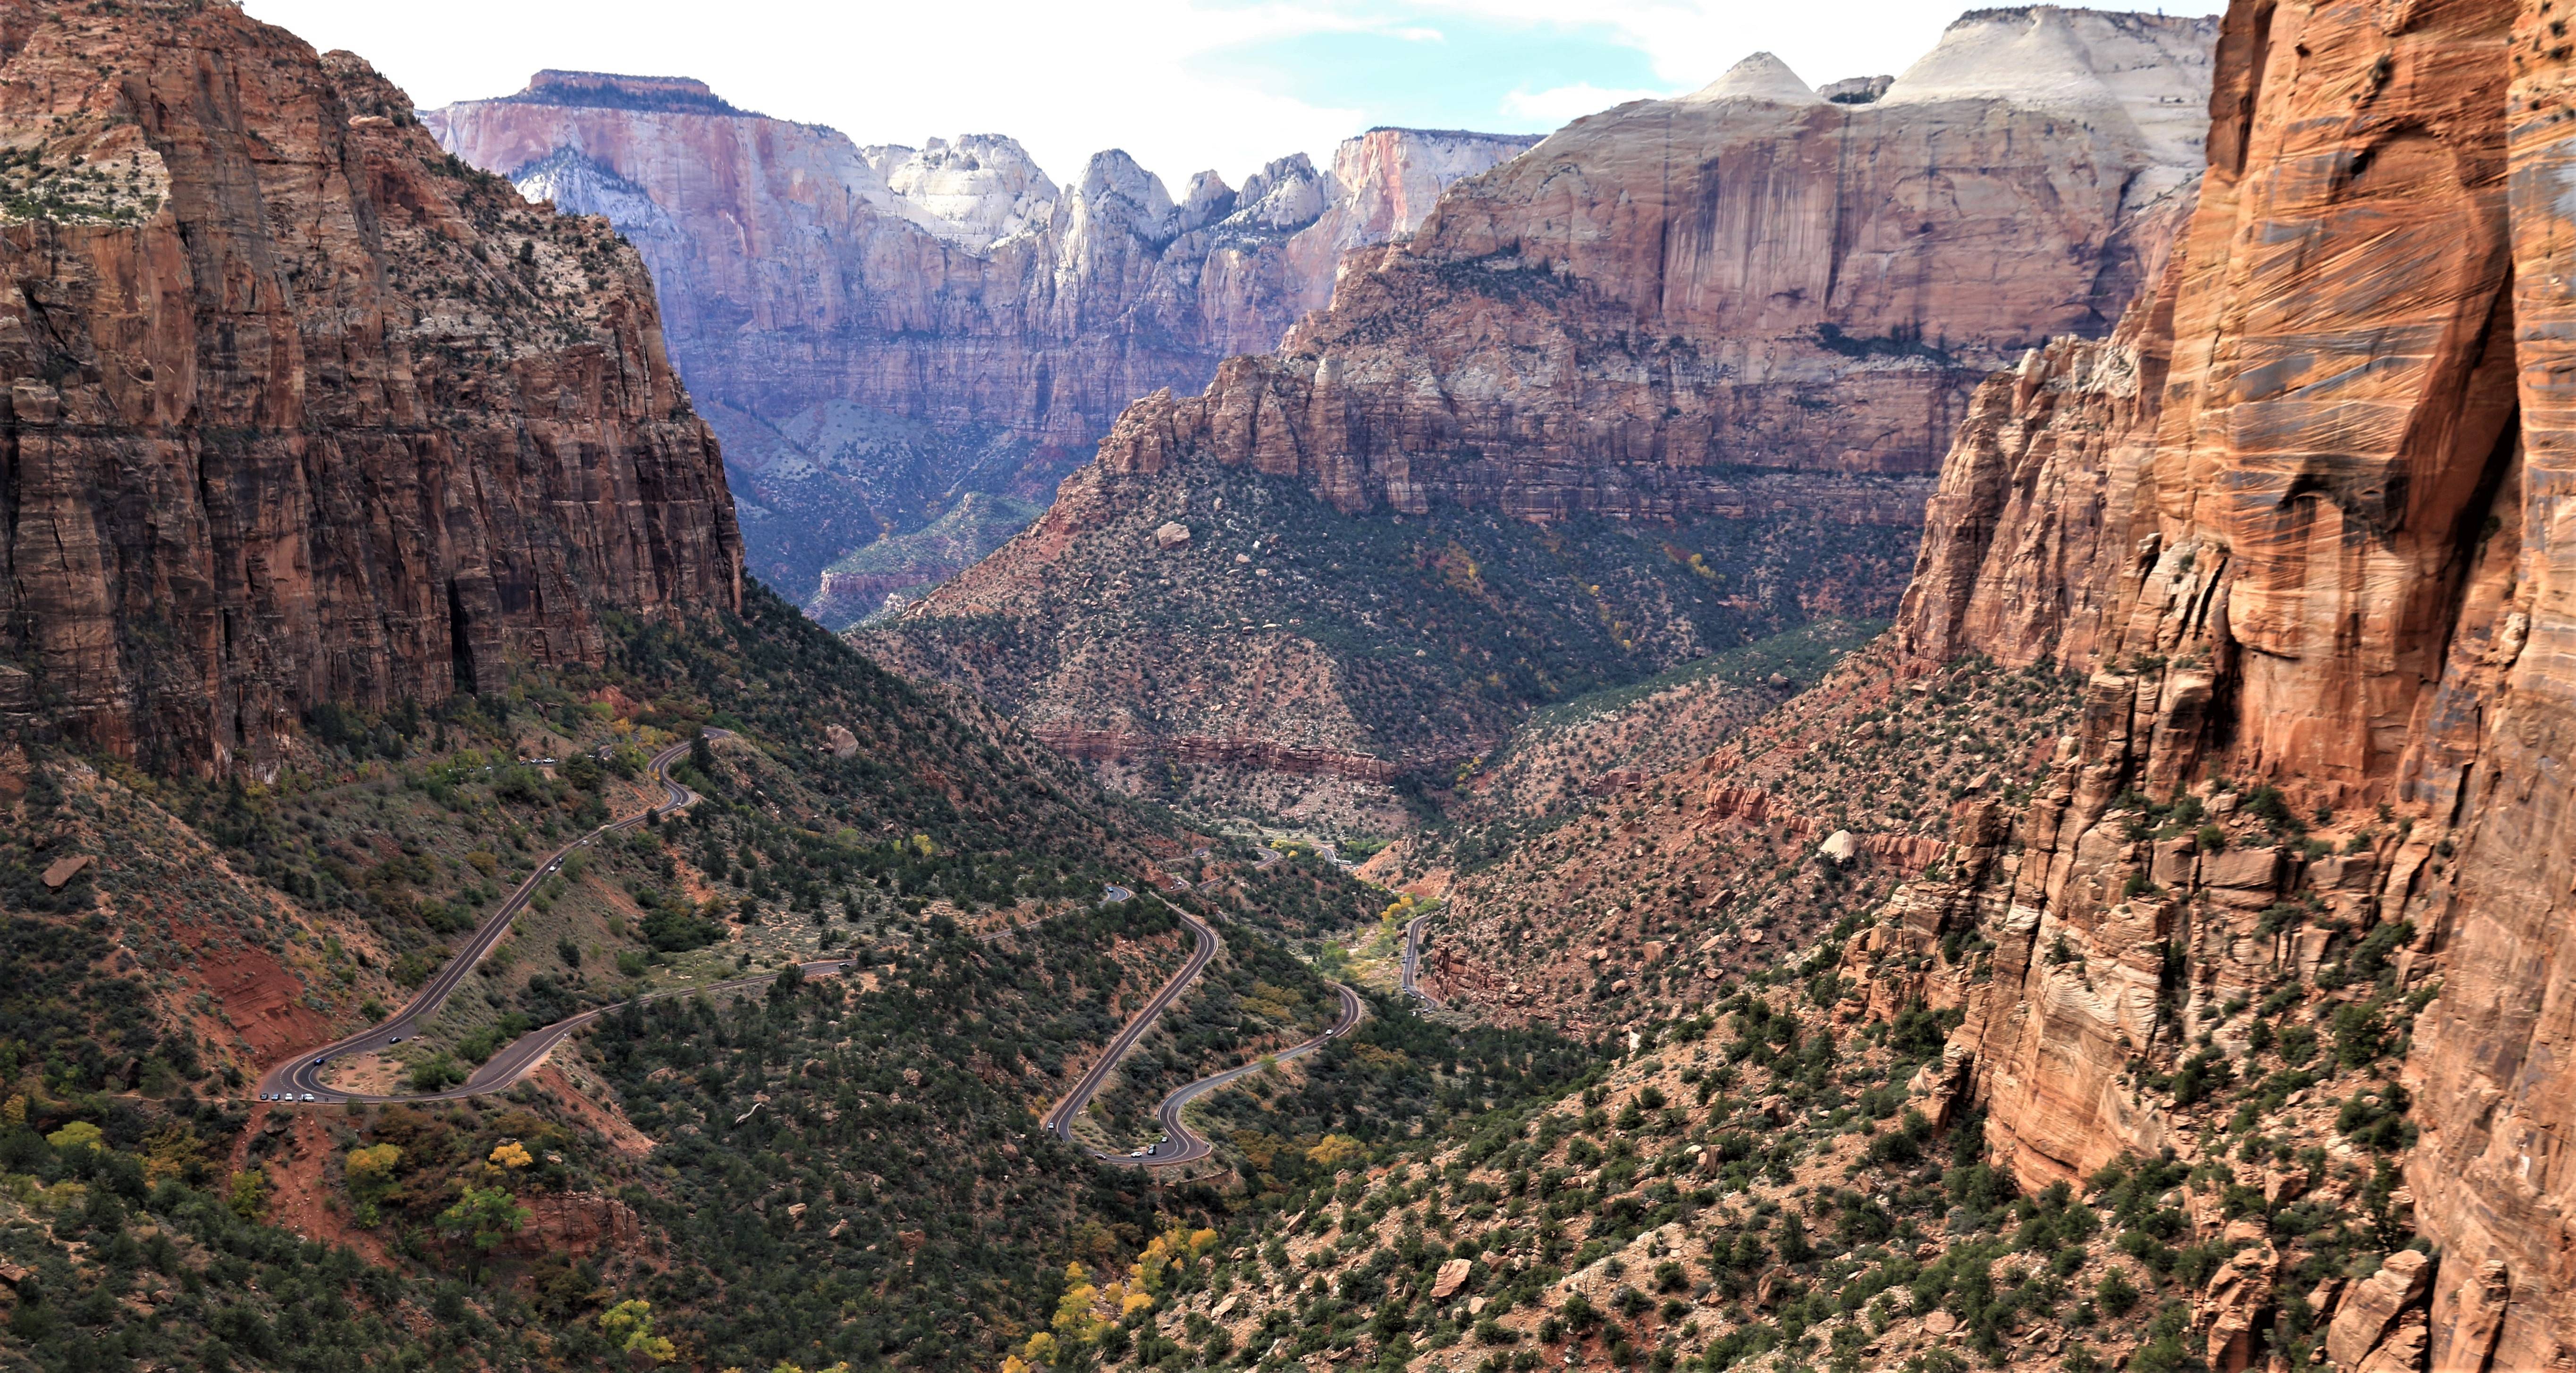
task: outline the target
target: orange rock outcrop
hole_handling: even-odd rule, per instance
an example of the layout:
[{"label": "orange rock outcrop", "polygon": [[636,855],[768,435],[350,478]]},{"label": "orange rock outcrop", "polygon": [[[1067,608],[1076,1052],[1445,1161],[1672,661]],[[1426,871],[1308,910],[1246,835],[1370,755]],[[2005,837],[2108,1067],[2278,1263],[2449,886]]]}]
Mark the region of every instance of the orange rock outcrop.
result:
[{"label": "orange rock outcrop", "polygon": [[[1479,505],[1542,520],[1588,511],[1637,516],[1848,505],[1850,518],[1912,520],[1921,489],[1891,500],[1867,477],[1934,473],[1977,380],[2031,343],[2062,332],[2105,332],[2162,256],[2189,173],[2211,29],[2203,21],[2040,8],[1974,13],[1873,104],[1825,102],[1764,53],[1692,97],[1631,103],[1574,122],[1516,161],[1453,188],[1415,234],[1345,274],[1329,310],[1302,323],[1276,356],[1231,360],[1202,398],[1157,397],[1131,409],[1100,450],[1104,468],[1149,471],[1195,456],[1300,477],[1345,511]],[[2102,92],[2084,111],[2033,92],[2048,72]],[[2115,99],[2090,68],[2118,66],[2154,91]],[[1757,476],[1774,469],[1806,478],[1766,487]]]},{"label": "orange rock outcrop", "polygon": [[502,685],[516,668],[600,661],[606,609],[652,614],[738,602],[740,549],[718,454],[663,354],[650,280],[605,224],[532,211],[504,186],[442,156],[411,117],[409,100],[349,54],[325,55],[224,5],[137,3],[109,11],[16,1],[0,6],[0,137],[28,167],[0,219],[0,378],[7,386],[0,496],[0,675],[20,708],[107,752],[189,770],[271,769],[305,708],[326,700],[374,708]]},{"label": "orange rock outcrop", "polygon": [[[2464,1369],[2550,1367],[2576,1348],[2575,1177],[2555,1141],[2576,1125],[2576,1085],[2557,1051],[2576,1031],[2566,996],[2576,861],[2576,543],[2576,384],[2568,381],[2576,230],[2563,189],[2576,162],[2568,46],[2546,4],[2459,0],[2387,8],[2239,3],[2226,19],[2200,205],[2160,291],[2108,342],[2058,342],[1984,386],[1952,456],[1899,634],[1918,653],[2055,661],[2089,675],[2086,718],[2049,786],[2012,822],[2016,852],[1962,850],[1962,873],[1912,899],[2005,935],[1950,1047],[1958,1078],[1989,1110],[1989,1136],[2032,1184],[2171,1142],[2166,1114],[2136,1080],[2207,1008],[2309,977],[2374,928],[2396,934],[2397,983],[2432,999],[2415,1022],[2404,1072],[2421,1138],[2404,1172],[2438,1269],[2386,1293],[2388,1310],[2337,1318],[2329,1350],[2339,1362]],[[2138,796],[2207,795],[2215,772],[2276,785],[2296,816],[2321,807],[2338,848],[2217,853],[2131,838]],[[2255,914],[2283,900],[2328,914],[2329,927],[2265,936]]]}]

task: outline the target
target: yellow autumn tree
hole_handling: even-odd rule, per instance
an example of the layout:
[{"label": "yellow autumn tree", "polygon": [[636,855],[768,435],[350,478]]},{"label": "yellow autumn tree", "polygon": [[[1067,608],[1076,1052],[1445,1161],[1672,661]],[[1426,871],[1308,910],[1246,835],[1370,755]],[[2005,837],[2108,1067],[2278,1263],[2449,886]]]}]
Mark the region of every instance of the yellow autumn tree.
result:
[{"label": "yellow autumn tree", "polygon": [[1094,1342],[1107,1325],[1091,1308],[1100,1295],[1081,1263],[1069,1263],[1066,1268],[1067,1288],[1050,1325],[1059,1343],[1067,1349],[1082,1347]]},{"label": "yellow autumn tree", "polygon": [[1365,1147],[1355,1137],[1339,1134],[1329,1134],[1307,1151],[1308,1161],[1322,1168],[1336,1170],[1365,1155]]},{"label": "yellow autumn tree", "polygon": [[492,1164],[507,1169],[525,1169],[534,1163],[533,1157],[523,1145],[516,1141],[509,1141],[501,1144],[491,1151],[488,1159]]},{"label": "yellow autumn tree", "polygon": [[231,1175],[226,1195],[226,1205],[241,1219],[255,1223],[265,1219],[268,1205],[268,1179],[262,1167],[254,1166]]},{"label": "yellow autumn tree", "polygon": [[196,1136],[192,1127],[185,1124],[171,1124],[156,1130],[146,1137],[143,1153],[146,1183],[155,1184],[166,1179],[184,1177],[202,1162],[203,1142]]},{"label": "yellow autumn tree", "polygon": [[350,1193],[361,1201],[378,1201],[392,1189],[394,1172],[403,1157],[399,1146],[384,1143],[351,1150],[346,1157],[345,1168]]},{"label": "yellow autumn tree", "polygon": [[[1219,1235],[1211,1228],[1193,1232],[1174,1226],[1152,1239],[1129,1270],[1128,1288],[1142,1295],[1159,1296],[1165,1289],[1173,1270],[1208,1253],[1218,1243]],[[1122,1309],[1122,1316],[1134,1307]]]},{"label": "yellow autumn tree", "polygon": [[630,1299],[619,1303],[601,1314],[600,1324],[609,1341],[631,1356],[639,1356],[655,1365],[671,1362],[678,1355],[672,1340],[653,1333],[650,1302],[639,1299]]}]

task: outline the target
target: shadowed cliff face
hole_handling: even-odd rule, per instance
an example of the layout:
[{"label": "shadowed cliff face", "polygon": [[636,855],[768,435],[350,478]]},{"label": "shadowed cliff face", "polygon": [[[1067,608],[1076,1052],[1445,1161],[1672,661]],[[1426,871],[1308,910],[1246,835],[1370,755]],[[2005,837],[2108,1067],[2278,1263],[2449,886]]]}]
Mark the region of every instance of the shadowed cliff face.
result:
[{"label": "shadowed cliff face", "polygon": [[677,97],[666,80],[547,72],[519,96],[451,105],[426,116],[445,147],[565,209],[606,214],[639,246],[659,282],[676,360],[724,442],[740,484],[755,571],[800,599],[813,594],[825,565],[884,533],[913,529],[944,513],[964,490],[1042,501],[1130,402],[1164,387],[1203,387],[1224,356],[1272,349],[1292,322],[1328,300],[1342,252],[1411,231],[1441,188],[1521,152],[1533,138],[1379,129],[1347,143],[1328,175],[1299,155],[1275,162],[1237,188],[1204,171],[1177,194],[1121,151],[1098,153],[1071,183],[1056,187],[1013,140],[984,134],[918,148],[857,145],[839,132],[732,109],[693,82]]},{"label": "shadowed cliff face", "polygon": [[[2085,724],[2065,745],[2056,783],[2017,818],[2018,853],[1969,837],[1960,878],[1920,892],[1923,932],[1979,921],[1999,942],[1992,985],[1967,989],[1952,1065],[1990,1109],[1994,1136],[2028,1182],[2084,1171],[2119,1151],[2191,1143],[2128,1075],[2216,1005],[2307,979],[2376,933],[2421,1012],[2403,1070],[2421,1137],[2404,1174],[2440,1262],[2409,1312],[2346,1339],[2340,1362],[2379,1346],[2392,1367],[2548,1367],[2576,1342],[2568,1215],[2576,1185],[2555,1141],[2576,1122],[2576,1088],[2556,1050],[2576,1029],[2566,998],[2576,851],[2576,476],[2566,337],[2576,226],[2570,215],[2570,50],[2546,6],[2460,0],[2390,9],[2240,4],[2227,17],[2202,205],[2161,288],[2110,341],[2055,343],[1982,389],[1951,458],[1898,634],[1918,653],[2056,661],[2090,676]],[[2219,798],[2214,773],[2271,783],[2333,845],[2196,855],[2189,839],[2140,842],[2140,799]],[[2255,919],[2287,902],[2315,924],[2287,933]],[[2396,1011],[2382,994],[2337,993],[2359,1016]]]},{"label": "shadowed cliff face", "polygon": [[740,552],[717,450],[664,358],[649,280],[605,224],[531,212],[507,186],[446,159],[412,122],[407,99],[350,55],[326,56],[225,6],[127,5],[111,16],[18,2],[0,7],[0,140],[14,163],[0,227],[0,372],[10,387],[0,454],[0,712],[41,714],[92,746],[169,767],[267,772],[303,708],[326,699],[374,707],[499,686],[516,667],[599,661],[604,610],[656,613],[738,600]]}]

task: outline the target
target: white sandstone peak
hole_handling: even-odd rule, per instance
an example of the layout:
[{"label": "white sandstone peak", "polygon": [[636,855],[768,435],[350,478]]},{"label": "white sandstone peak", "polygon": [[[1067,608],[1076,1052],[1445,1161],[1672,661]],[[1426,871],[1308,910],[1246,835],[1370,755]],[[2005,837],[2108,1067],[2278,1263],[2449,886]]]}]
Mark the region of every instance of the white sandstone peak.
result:
[{"label": "white sandstone peak", "polygon": [[1058,190],[1020,144],[1007,136],[968,133],[953,141],[931,137],[919,151],[884,144],[860,150],[863,159],[881,172],[906,217],[944,239],[979,251],[998,241],[1045,228],[1052,218]]},{"label": "white sandstone peak", "polygon": [[1144,168],[1123,150],[1113,149],[1095,153],[1087,163],[1080,181],[1071,189],[1069,199],[1080,219],[1092,225],[1113,225],[1136,236],[1155,241],[1167,240],[1175,232],[1176,208],[1160,178]]},{"label": "white sandstone peak", "polygon": [[1933,50],[1905,70],[1875,103],[1885,108],[1969,99],[1998,100],[2090,121],[2123,117],[2135,125],[2151,161],[2163,164],[2197,164],[2207,124],[2214,18],[2175,17],[2042,6],[1975,11],[1951,24]]},{"label": "white sandstone peak", "polygon": [[1269,162],[1262,170],[1247,178],[1229,222],[1241,227],[1280,231],[1295,230],[1315,221],[1335,198],[1334,191],[1303,152]]},{"label": "white sandstone peak", "polygon": [[1682,99],[1684,103],[1711,103],[1723,100],[1749,100],[1786,105],[1816,104],[1822,100],[1784,61],[1768,51],[1756,52],[1738,62],[1715,81]]},{"label": "white sandstone peak", "polygon": [[1223,219],[1234,212],[1238,197],[1218,172],[1211,169],[1195,173],[1189,182],[1178,209],[1179,229],[1186,232]]}]

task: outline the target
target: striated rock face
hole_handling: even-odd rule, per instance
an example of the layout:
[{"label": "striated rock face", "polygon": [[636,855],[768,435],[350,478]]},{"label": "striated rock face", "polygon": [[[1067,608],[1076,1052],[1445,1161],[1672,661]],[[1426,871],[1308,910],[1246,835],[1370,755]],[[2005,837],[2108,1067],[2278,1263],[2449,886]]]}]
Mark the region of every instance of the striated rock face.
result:
[{"label": "striated rock face", "polygon": [[[1901,585],[1871,575],[1865,550],[1912,537],[1938,461],[1980,377],[2053,332],[2105,332],[2183,224],[2199,153],[2183,132],[2201,117],[2212,23],[2042,8],[1970,15],[1923,61],[1862,104],[1825,101],[1769,53],[1755,55],[1690,97],[1631,103],[1575,122],[1520,158],[1451,186],[1411,238],[1353,252],[1328,309],[1303,321],[1275,354],[1229,358],[1203,396],[1159,393],[1133,406],[1031,530],[908,610],[886,650],[913,670],[980,684],[1025,717],[1152,752],[1159,672],[1125,695],[1095,674],[1076,689],[1062,665],[1099,655],[1130,664],[1151,645],[1112,644],[1123,619],[1168,623],[1196,616],[1191,583],[1146,572],[1105,612],[1081,604],[1140,522],[1201,510],[1240,474],[1304,490],[1358,521],[1503,520],[1534,526],[1563,562],[1608,571],[1640,541],[1605,526],[1671,530],[1646,567],[1575,578],[1613,632],[1599,654],[1560,634],[1534,652],[1487,629],[1557,592],[1556,576],[1477,586],[1481,607],[1415,604],[1404,628],[1366,621],[1327,641],[1331,662],[1433,655],[1505,670],[1481,691],[1497,707],[1545,704],[1568,678],[1630,680],[1788,624],[1702,610],[1691,595],[1639,601],[1620,590],[1686,560],[1711,596],[1742,610],[1786,598],[1815,613],[1885,614]],[[1406,745],[1407,768],[1452,767],[1508,733],[1507,713],[1428,732],[1445,712],[1392,700],[1348,702],[1337,747]],[[1249,702],[1229,715],[1197,710],[1192,733],[1296,745],[1277,714]],[[1282,627],[1316,619],[1313,589],[1291,581],[1256,587],[1242,617]],[[1316,521],[1263,499],[1227,519],[1295,545]],[[1045,654],[1009,682],[994,682],[994,623]],[[1830,531],[1783,541],[1711,535],[1716,528]]]},{"label": "striated rock face", "polygon": [[1345,146],[1328,176],[1300,155],[1275,162],[1237,188],[1204,171],[1175,199],[1163,181],[1117,150],[1096,154],[1069,185],[1055,186],[1012,139],[986,134],[910,147],[856,145],[836,131],[735,110],[694,82],[542,72],[517,96],[452,105],[424,116],[445,147],[567,210],[608,215],[639,247],[660,286],[674,356],[738,473],[755,570],[803,599],[832,559],[887,532],[915,528],[961,489],[1040,499],[1131,401],[1164,387],[1202,387],[1223,356],[1273,348],[1292,321],[1328,300],[1341,253],[1409,231],[1442,187],[1518,153],[1534,140],[1475,134],[1379,129]]},{"label": "striated rock face", "polygon": [[[2057,774],[2015,824],[2021,854],[1947,890],[1999,937],[1992,986],[1971,990],[1953,1048],[1990,1112],[1990,1132],[2028,1182],[2080,1172],[2116,1152],[2173,1142],[2128,1067],[2214,1004],[2383,957],[2376,996],[2339,995],[2364,1026],[2410,989],[2421,1004],[2403,1073],[2421,1135],[2404,1172],[2439,1271],[2385,1274],[2347,1299],[2326,1346],[2347,1367],[2550,1367],[2576,1348],[2575,1173],[2555,1141],[2576,1125],[2576,1087],[2558,1050],[2576,1031],[2566,997],[2576,843],[2576,436],[2567,342],[2576,229],[2563,189],[2576,162],[2568,49],[2545,6],[2464,0],[2383,13],[2309,4],[2238,5],[2223,38],[2201,206],[2160,293],[2110,344],[2056,344],[1985,388],[1961,437],[1899,633],[1919,651],[2055,659],[2089,675],[2087,715]],[[2139,840],[2138,798],[2209,797],[2212,771],[2277,785],[2288,817],[2328,840],[2255,853],[2195,854],[2190,839]],[[2292,932],[2254,917],[2277,909],[2331,914]]]},{"label": "striated rock face", "polygon": [[89,746],[163,767],[267,772],[307,706],[329,700],[376,708],[502,685],[516,668],[601,661],[603,610],[652,614],[739,601],[740,550],[718,453],[664,357],[651,282],[605,223],[531,211],[507,186],[448,160],[416,125],[404,96],[349,54],[325,55],[224,5],[129,3],[110,16],[43,4],[0,3],[0,139],[53,193],[12,197],[0,231],[0,378],[0,659],[26,708]]},{"label": "striated rock face", "polygon": [[2150,304],[2131,311],[2110,339],[2056,339],[1977,388],[1925,512],[1926,539],[1899,611],[1896,635],[1905,652],[1939,662],[1975,650],[2015,668],[2038,662],[2089,663],[2105,627],[2103,620],[2130,558],[2141,469],[2154,453],[2155,421],[2169,366],[2169,320]]},{"label": "striated rock face", "polygon": [[1577,121],[1504,168],[1454,189],[1414,237],[1345,277],[1329,311],[1302,324],[1277,357],[1231,361],[1203,398],[1158,397],[1131,410],[1101,450],[1105,468],[1151,470],[1193,456],[1299,476],[1344,510],[1474,504],[1544,520],[1586,510],[1635,516],[1689,513],[1742,501],[1744,471],[1932,473],[1979,377],[2051,333],[2105,331],[2155,264],[2174,217],[2168,208],[2199,162],[2191,137],[2208,79],[2209,22],[2045,9],[1974,14],[1870,104],[1825,102],[1770,54],[1757,54],[1694,96],[1634,103]]}]

